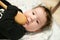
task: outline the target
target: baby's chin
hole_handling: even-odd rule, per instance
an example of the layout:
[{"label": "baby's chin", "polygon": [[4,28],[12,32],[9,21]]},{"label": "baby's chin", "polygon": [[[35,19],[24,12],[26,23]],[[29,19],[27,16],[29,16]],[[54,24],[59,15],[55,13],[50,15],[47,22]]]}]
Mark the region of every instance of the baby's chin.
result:
[{"label": "baby's chin", "polygon": [[27,26],[28,28],[28,24],[26,23],[22,26],[26,28]]},{"label": "baby's chin", "polygon": [[40,32],[40,30],[33,30],[29,29],[31,30],[27,29],[25,29],[29,32]]},{"label": "baby's chin", "polygon": [[25,29],[29,32],[38,32],[40,30],[36,29],[31,29],[33,28],[26,24],[24,25],[23,25]]},{"label": "baby's chin", "polygon": [[43,31],[41,30],[31,30],[27,29],[29,30],[25,29],[29,32],[31,32],[35,33],[36,32],[37,33]]}]

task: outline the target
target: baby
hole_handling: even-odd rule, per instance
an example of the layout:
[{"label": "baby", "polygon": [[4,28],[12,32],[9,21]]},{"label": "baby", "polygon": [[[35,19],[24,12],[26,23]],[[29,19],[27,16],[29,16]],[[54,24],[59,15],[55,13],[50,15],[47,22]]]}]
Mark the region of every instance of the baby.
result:
[{"label": "baby", "polygon": [[29,10],[25,12],[24,11],[24,15],[27,17],[28,21],[25,25],[23,25],[27,31],[34,32],[42,31],[43,29],[49,26],[51,26],[52,20],[52,16],[51,11],[47,8],[43,6],[39,5],[38,6],[32,9],[33,10]]}]

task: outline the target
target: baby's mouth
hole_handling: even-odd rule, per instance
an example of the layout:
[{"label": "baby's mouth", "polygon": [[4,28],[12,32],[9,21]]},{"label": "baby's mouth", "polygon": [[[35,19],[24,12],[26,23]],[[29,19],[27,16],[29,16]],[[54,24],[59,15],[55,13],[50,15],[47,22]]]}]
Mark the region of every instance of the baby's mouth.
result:
[{"label": "baby's mouth", "polygon": [[29,21],[27,17],[27,21],[26,24],[29,24]]},{"label": "baby's mouth", "polygon": [[28,25],[31,21],[31,19],[29,18],[27,18],[27,23]]}]

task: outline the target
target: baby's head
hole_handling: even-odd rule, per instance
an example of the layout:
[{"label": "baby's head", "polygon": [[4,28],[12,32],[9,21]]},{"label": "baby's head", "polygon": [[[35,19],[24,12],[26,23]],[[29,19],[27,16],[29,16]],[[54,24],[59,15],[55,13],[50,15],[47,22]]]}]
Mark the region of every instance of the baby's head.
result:
[{"label": "baby's head", "polygon": [[25,12],[24,13],[24,14],[27,18],[27,23],[24,25],[23,25],[26,29],[26,30],[31,32],[40,31],[48,26],[50,26],[52,22],[52,15],[49,9],[43,6],[40,6],[40,5],[36,7],[31,10],[29,10]]}]

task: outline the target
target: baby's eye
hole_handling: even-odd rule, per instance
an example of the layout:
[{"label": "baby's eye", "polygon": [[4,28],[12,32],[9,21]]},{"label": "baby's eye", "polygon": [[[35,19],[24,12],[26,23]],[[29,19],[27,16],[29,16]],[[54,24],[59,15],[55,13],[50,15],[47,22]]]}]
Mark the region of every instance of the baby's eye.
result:
[{"label": "baby's eye", "polygon": [[36,15],[34,14],[36,13],[32,12],[33,15]]},{"label": "baby's eye", "polygon": [[39,24],[38,19],[36,22]]}]

